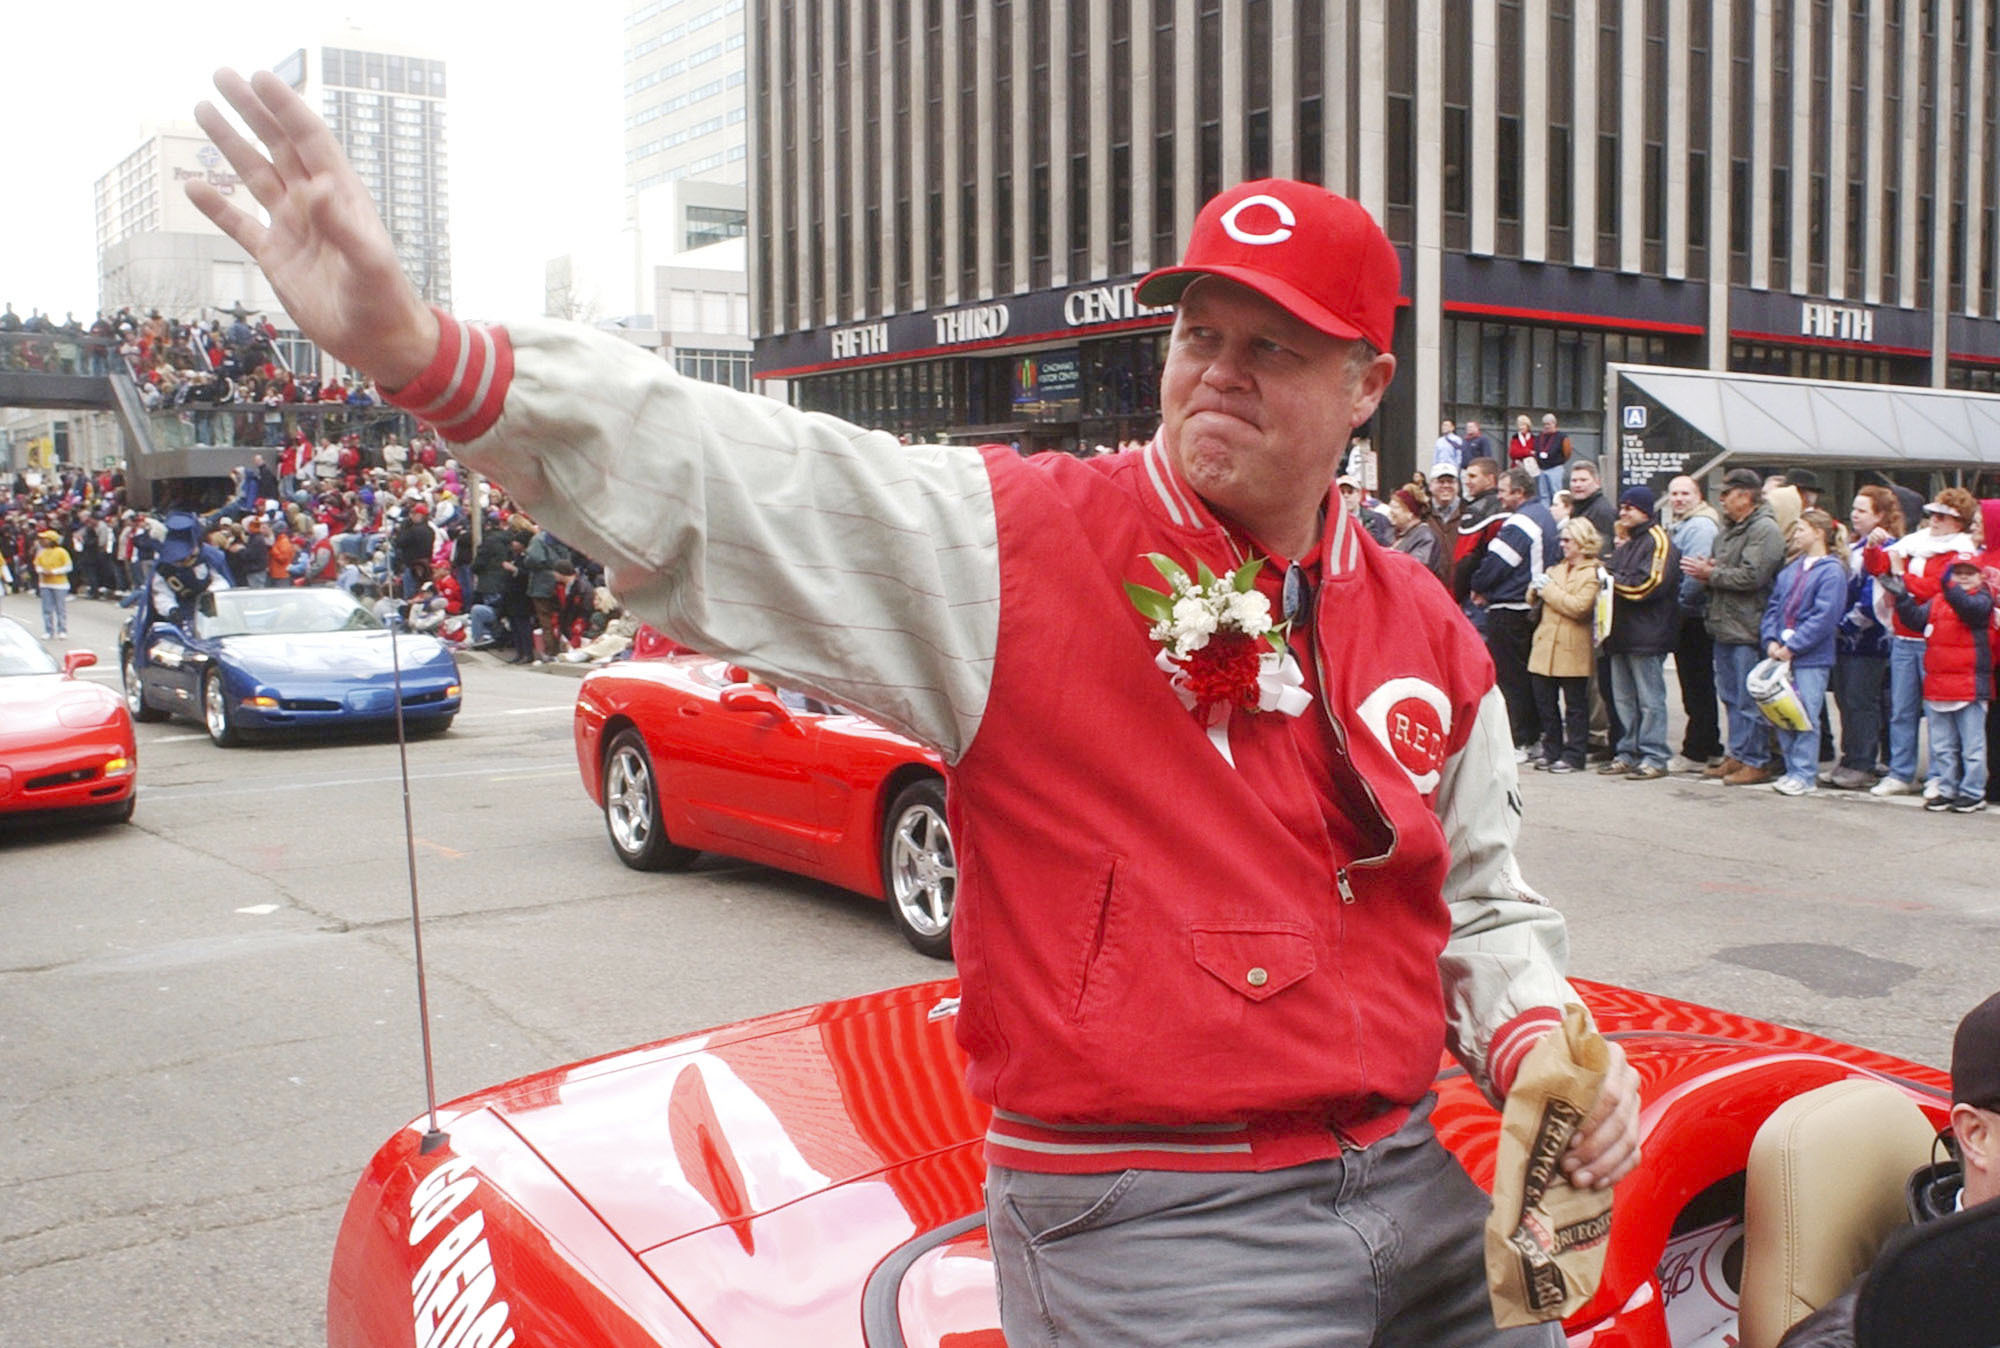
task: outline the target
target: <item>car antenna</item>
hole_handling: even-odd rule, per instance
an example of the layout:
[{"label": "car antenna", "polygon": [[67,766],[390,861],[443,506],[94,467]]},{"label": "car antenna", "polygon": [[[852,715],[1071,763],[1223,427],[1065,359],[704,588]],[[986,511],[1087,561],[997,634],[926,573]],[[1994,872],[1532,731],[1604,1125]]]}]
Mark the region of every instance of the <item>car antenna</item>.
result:
[{"label": "car antenna", "polygon": [[[396,734],[399,757],[419,1019],[428,1119],[428,1126],[420,1145],[420,1154],[427,1154],[448,1143],[448,1135],[439,1127],[423,945],[403,702],[403,690],[398,636],[404,620],[400,606],[393,610],[389,620],[389,645],[391,650]],[[393,572],[389,579],[392,598],[397,587]]]}]

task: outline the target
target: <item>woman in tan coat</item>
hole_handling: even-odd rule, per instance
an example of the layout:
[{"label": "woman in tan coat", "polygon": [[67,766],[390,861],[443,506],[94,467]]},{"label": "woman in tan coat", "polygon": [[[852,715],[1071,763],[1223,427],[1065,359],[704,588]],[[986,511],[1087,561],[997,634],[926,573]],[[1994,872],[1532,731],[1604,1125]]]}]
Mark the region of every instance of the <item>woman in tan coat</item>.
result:
[{"label": "woman in tan coat", "polygon": [[1600,584],[1599,552],[1602,538],[1588,519],[1575,515],[1563,524],[1559,535],[1564,559],[1532,581],[1533,591],[1541,600],[1541,616],[1533,636],[1528,666],[1544,733],[1543,753],[1535,767],[1558,773],[1576,772],[1584,767],[1589,726],[1588,684],[1594,667],[1593,631]]}]

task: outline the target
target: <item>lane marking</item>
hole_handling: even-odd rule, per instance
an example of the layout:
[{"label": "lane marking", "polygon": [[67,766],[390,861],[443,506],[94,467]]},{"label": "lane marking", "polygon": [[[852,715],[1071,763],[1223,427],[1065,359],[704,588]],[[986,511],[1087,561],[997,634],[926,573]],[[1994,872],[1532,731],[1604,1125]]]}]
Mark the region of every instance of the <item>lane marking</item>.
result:
[{"label": "lane marking", "polygon": [[[397,772],[366,776],[308,781],[274,780],[253,784],[221,788],[203,785],[143,788],[143,798],[148,803],[186,799],[205,799],[295,791],[319,790],[328,787],[391,783],[401,781]],[[427,771],[414,771],[409,775],[413,781],[473,777],[486,777],[496,781],[517,779],[495,776],[495,764],[480,767]],[[532,774],[545,776],[576,772],[573,757],[516,765],[543,770]]]},{"label": "lane marking", "polygon": [[571,764],[568,768],[523,774],[515,774],[503,776],[496,776],[490,779],[495,782],[510,782],[531,780],[556,776],[569,776],[574,774],[576,770],[575,764]]},{"label": "lane marking", "polygon": [[430,850],[448,859],[457,860],[463,859],[465,853],[420,837],[415,840],[416,845]]},{"label": "lane marking", "polygon": [[277,911],[279,906],[275,903],[263,903],[234,909],[235,913],[259,916],[268,915]]}]

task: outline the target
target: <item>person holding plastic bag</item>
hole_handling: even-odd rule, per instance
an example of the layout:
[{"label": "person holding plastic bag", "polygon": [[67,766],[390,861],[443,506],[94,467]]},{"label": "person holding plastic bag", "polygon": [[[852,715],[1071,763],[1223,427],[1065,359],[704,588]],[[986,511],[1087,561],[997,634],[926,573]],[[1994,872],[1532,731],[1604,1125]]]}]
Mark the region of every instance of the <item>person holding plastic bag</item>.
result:
[{"label": "person holding plastic bag", "polygon": [[1805,717],[1806,729],[1779,728],[1783,774],[1771,786],[1783,796],[1803,796],[1817,791],[1818,726],[1834,662],[1836,632],[1847,594],[1846,576],[1847,542],[1844,528],[1823,510],[1807,510],[1792,524],[1786,538],[1788,560],[1777,576],[1760,630],[1766,657],[1785,665]]}]

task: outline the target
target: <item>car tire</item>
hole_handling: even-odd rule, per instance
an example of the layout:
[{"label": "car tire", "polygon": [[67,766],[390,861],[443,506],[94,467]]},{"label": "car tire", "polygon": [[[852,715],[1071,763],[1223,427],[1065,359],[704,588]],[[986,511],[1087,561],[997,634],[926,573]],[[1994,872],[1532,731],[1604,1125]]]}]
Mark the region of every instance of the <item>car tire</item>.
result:
[{"label": "car tire", "polygon": [[121,664],[124,697],[129,714],[135,722],[158,722],[167,719],[168,712],[146,705],[143,694],[143,686],[137,669],[135,654],[130,648],[124,652]]},{"label": "car tire", "polygon": [[97,817],[103,824],[124,824],[132,819],[136,806],[136,791],[121,802],[103,807]]},{"label": "car tire", "polygon": [[202,680],[202,708],[203,722],[214,745],[220,748],[234,748],[242,743],[242,732],[236,728],[230,717],[221,671],[211,667]]},{"label": "car tire", "polygon": [[881,868],[884,895],[894,925],[913,948],[931,958],[950,959],[956,883],[956,863],[947,818],[944,786],[940,779],[929,778],[907,785],[895,797],[885,815],[881,846]]},{"label": "car tire", "polygon": [[453,715],[427,721],[420,728],[417,733],[426,737],[440,736],[449,731],[455,718],[455,712]]},{"label": "car tire", "polygon": [[699,855],[698,851],[673,844],[665,828],[656,772],[643,735],[635,727],[620,731],[608,744],[603,759],[601,790],[607,833],[618,859],[630,868],[643,871],[685,870]]}]

